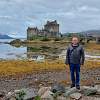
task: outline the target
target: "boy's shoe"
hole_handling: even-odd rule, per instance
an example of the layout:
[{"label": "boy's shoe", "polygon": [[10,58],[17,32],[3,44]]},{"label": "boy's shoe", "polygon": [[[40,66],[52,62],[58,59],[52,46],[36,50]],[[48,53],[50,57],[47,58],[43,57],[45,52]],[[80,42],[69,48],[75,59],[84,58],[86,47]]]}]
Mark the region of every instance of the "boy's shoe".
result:
[{"label": "boy's shoe", "polygon": [[71,88],[75,87],[75,84],[71,84]]},{"label": "boy's shoe", "polygon": [[76,89],[80,90],[80,86],[78,85],[76,85]]}]

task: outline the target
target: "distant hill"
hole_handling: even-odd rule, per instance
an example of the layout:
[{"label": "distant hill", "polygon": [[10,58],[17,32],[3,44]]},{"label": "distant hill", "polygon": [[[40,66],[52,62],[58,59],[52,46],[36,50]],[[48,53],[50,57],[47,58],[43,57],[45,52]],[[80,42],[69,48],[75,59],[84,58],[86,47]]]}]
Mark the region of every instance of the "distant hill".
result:
[{"label": "distant hill", "polygon": [[13,39],[13,38],[7,35],[0,34],[0,39]]},{"label": "distant hill", "polygon": [[[100,30],[87,30],[87,31],[82,31],[82,32],[75,32],[75,33],[79,33],[85,36],[99,36],[100,37]],[[69,35],[72,34],[72,33],[64,33],[63,36],[68,36]],[[73,33],[73,34],[75,34]]]},{"label": "distant hill", "polygon": [[81,34],[93,36],[100,36],[100,30],[90,30],[86,31],[80,32]]}]

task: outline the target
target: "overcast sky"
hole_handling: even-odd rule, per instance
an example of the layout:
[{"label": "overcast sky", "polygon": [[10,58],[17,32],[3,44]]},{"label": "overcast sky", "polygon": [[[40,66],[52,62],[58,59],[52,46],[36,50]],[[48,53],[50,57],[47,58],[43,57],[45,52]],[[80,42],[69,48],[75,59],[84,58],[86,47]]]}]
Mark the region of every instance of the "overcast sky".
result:
[{"label": "overcast sky", "polygon": [[100,0],[0,0],[0,33],[4,33],[8,34],[12,36],[26,36],[26,30],[28,26],[38,26],[40,29],[45,24],[47,20],[54,20],[56,19],[60,25],[60,31],[64,33],[67,32],[75,32],[87,30],[92,29],[100,29]]}]

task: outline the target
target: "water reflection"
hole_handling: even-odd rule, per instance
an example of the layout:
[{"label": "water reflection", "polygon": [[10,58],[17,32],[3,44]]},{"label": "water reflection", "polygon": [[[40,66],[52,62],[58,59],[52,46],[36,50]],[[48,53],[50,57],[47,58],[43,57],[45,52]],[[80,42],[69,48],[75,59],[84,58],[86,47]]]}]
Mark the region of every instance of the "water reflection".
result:
[{"label": "water reflection", "polygon": [[[0,46],[0,59],[8,59],[6,60],[13,59],[21,59],[19,60],[25,59],[39,61],[44,61],[46,59],[56,60],[57,59],[62,59],[64,60],[66,56],[66,50],[59,49],[53,46],[48,46],[50,45],[46,46],[45,45],[35,46],[31,46],[25,47],[23,46],[19,47],[15,47],[8,44],[1,43]],[[100,62],[100,52],[96,53],[98,54],[92,52],[92,54],[88,53],[85,53],[86,60],[93,59],[91,60],[95,59],[97,60],[98,58]],[[5,42],[9,41],[9,42],[13,40],[6,40],[2,39],[4,40],[0,40],[0,42]]]},{"label": "water reflection", "polygon": [[26,58],[26,54],[24,54],[28,51],[26,51],[26,47],[22,47],[18,48],[11,46],[8,44],[0,44],[0,59],[5,59],[9,60],[10,59],[19,59]]},{"label": "water reflection", "polygon": [[[27,58],[31,60],[41,61],[40,60],[42,61],[46,59],[50,59],[55,60],[59,58],[58,54],[56,54],[60,52],[55,51],[55,48],[45,47],[47,46],[44,46],[40,47],[27,47]],[[55,53],[54,54],[54,52],[55,52]]]}]

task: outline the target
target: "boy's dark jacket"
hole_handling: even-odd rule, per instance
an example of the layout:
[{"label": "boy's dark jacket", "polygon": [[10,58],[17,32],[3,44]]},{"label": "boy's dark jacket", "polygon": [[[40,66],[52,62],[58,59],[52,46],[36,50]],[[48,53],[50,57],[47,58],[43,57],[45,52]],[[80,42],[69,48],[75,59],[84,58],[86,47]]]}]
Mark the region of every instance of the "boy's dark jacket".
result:
[{"label": "boy's dark jacket", "polygon": [[72,44],[68,46],[70,47],[67,48],[66,57],[65,64],[72,64],[70,63],[75,64],[84,64],[85,57],[84,50],[82,46],[78,44],[77,46],[73,46]]}]

